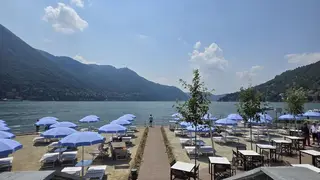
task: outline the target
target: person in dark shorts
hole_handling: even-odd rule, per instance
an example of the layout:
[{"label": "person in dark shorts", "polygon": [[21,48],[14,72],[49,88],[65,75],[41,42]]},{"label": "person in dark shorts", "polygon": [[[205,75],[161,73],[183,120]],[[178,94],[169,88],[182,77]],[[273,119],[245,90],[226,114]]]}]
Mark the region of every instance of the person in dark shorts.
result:
[{"label": "person in dark shorts", "polygon": [[149,126],[152,127],[153,122],[153,118],[152,114],[150,114],[149,119]]},{"label": "person in dark shorts", "polygon": [[310,138],[309,129],[307,123],[305,123],[301,130],[302,130],[304,139],[303,146],[306,146],[306,142],[307,143],[309,147],[310,145]]},{"label": "person in dark shorts", "polygon": [[[36,128],[36,132],[40,132],[39,131],[40,126],[36,125],[35,124]],[[37,123],[39,120],[40,119],[37,119]]]}]

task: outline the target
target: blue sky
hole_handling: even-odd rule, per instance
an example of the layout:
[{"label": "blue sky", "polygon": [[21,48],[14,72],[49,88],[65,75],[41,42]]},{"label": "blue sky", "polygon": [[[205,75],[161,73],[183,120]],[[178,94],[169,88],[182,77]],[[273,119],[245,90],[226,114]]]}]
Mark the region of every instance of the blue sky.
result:
[{"label": "blue sky", "polygon": [[33,47],[47,51],[51,54],[69,56],[86,63],[108,64],[117,67],[128,67],[147,79],[164,84],[179,86],[179,78],[190,80],[192,76],[192,69],[199,68],[205,82],[210,89],[215,89],[217,94],[236,91],[242,86],[254,85],[267,81],[283,71],[320,60],[320,1],[316,0],[303,1],[299,0],[244,0],[240,1],[228,0],[215,1],[211,0],[196,1],[192,0],[163,0],[159,1],[151,0],[112,0],[49,0],[43,1],[23,0],[9,0],[1,2],[0,11],[0,23],[5,26]]}]

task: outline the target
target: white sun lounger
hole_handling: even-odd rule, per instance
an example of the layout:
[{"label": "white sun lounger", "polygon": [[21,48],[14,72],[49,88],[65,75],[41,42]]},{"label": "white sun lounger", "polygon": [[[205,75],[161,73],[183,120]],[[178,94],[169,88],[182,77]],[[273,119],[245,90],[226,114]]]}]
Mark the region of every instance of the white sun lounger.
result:
[{"label": "white sun lounger", "polygon": [[76,165],[77,157],[77,151],[72,151],[70,152],[65,152],[60,155],[60,161],[62,165],[62,166],[66,166],[71,165],[72,167],[75,163]]},{"label": "white sun lounger", "polygon": [[39,143],[43,143],[47,142],[47,139],[43,137],[35,137],[33,140],[33,142],[34,144]]},{"label": "white sun lounger", "polygon": [[43,163],[42,164],[42,167],[45,168],[54,168],[55,163],[58,159],[59,153],[47,153],[43,155],[39,162]]},{"label": "white sun lounger", "polygon": [[90,166],[87,171],[87,172],[84,177],[86,179],[97,179],[102,180],[105,174],[105,171],[107,167],[106,165],[102,165],[98,166]]},{"label": "white sun lounger", "polygon": [[59,147],[59,146],[58,142],[53,142],[49,144],[48,147],[49,148],[55,148]]},{"label": "white sun lounger", "polygon": [[80,173],[82,169],[82,167],[66,167],[64,168],[60,171],[68,174],[70,174],[80,176]]},{"label": "white sun lounger", "polygon": [[[212,146],[200,146],[198,149],[197,153],[201,155],[203,154],[208,155],[208,154],[212,154],[214,153],[214,149],[213,151]],[[185,149],[188,155],[191,156],[189,155],[194,155],[195,153],[195,146],[186,146]]]},{"label": "white sun lounger", "polygon": [[1,158],[0,161],[0,169],[10,169],[12,166],[13,157],[8,157],[6,158]]}]

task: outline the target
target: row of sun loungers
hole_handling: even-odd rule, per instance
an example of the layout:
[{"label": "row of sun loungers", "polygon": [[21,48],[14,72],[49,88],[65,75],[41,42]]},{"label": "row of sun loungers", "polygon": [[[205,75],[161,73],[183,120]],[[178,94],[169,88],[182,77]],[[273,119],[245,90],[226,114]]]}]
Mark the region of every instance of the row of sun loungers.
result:
[{"label": "row of sun loungers", "polygon": [[[207,155],[214,154],[215,149],[214,151],[212,148],[212,146],[200,146],[197,150],[197,154],[200,155]],[[185,146],[184,149],[185,149],[187,153],[190,157],[195,155],[195,146]]]},{"label": "row of sun loungers", "polygon": [[[100,165],[96,166],[90,166],[87,170],[86,174],[84,175],[84,179],[97,179],[102,180],[105,174],[105,173],[107,166],[105,165]],[[80,175],[82,168],[83,167],[65,167],[65,168],[61,170],[61,172],[74,175],[80,176]]]},{"label": "row of sun loungers", "polygon": [[71,152],[64,152],[60,155],[59,153],[48,153],[44,154],[40,160],[41,163],[43,168],[53,168],[55,167],[55,163],[58,161],[60,162],[62,166],[66,166],[71,165],[71,166],[75,164],[77,159],[77,151],[73,151]]}]

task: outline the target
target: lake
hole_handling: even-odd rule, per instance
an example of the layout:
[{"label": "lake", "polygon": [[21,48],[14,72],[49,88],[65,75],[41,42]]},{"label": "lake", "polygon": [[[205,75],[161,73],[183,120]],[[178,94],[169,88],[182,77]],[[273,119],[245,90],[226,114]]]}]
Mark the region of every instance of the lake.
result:
[{"label": "lake", "polygon": [[[78,120],[87,115],[93,114],[99,116],[101,120],[100,122],[91,124],[96,127],[99,127],[115,119],[124,114],[129,113],[135,114],[137,117],[135,123],[137,125],[143,125],[148,118],[149,114],[153,114],[155,123],[158,125],[167,124],[175,110],[172,106],[176,103],[174,102],[113,102],[109,101],[93,102],[59,102],[55,101],[45,102],[23,101],[21,102],[0,102],[0,119],[5,120],[13,132],[23,132],[34,131],[35,128],[33,124],[40,118],[46,116],[53,116],[59,118],[60,121],[69,121],[78,123]],[[210,113],[214,114],[217,117],[226,117],[229,113],[237,113],[236,102],[213,102],[210,106]],[[309,103],[305,104],[305,110],[320,108],[320,103]],[[285,108],[285,103],[271,103],[268,105],[278,108]],[[270,110],[269,114],[275,118],[275,112]],[[82,124],[78,124],[81,126],[86,126]]]}]

